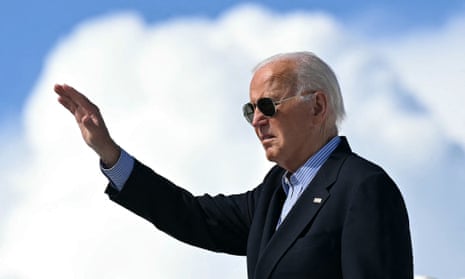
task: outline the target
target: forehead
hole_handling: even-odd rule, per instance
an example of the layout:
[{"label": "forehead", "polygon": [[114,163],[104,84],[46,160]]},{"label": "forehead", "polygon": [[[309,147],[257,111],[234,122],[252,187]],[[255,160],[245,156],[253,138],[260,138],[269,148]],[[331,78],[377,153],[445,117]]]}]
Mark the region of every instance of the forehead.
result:
[{"label": "forehead", "polygon": [[296,83],[295,64],[293,61],[287,60],[281,60],[279,61],[272,62],[263,66],[256,71],[250,83],[250,95],[251,99],[259,98],[263,96],[267,96],[271,97],[275,96],[279,97],[284,95],[295,87]]}]

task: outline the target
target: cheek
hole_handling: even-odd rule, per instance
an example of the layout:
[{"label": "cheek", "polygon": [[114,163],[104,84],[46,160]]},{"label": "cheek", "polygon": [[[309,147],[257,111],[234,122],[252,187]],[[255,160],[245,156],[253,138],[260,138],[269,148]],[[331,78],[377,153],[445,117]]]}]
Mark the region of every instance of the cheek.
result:
[{"label": "cheek", "polygon": [[300,132],[304,127],[302,127],[295,122],[289,121],[282,121],[276,127],[275,132],[281,143],[285,144],[289,144],[295,138],[296,134]]}]

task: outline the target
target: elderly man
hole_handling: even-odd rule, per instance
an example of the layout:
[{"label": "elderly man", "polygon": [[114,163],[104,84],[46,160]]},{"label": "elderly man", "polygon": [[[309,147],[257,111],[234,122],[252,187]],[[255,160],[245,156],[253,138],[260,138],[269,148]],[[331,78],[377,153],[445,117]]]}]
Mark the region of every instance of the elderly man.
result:
[{"label": "elderly man", "polygon": [[276,163],[257,187],[245,193],[234,195],[194,196],[153,171],[120,148],[111,138],[97,107],[83,95],[68,85],[56,85],[55,89],[61,103],[75,116],[85,141],[100,157],[102,171],[110,180],[106,192],[111,199],[154,224],[159,229],[184,242],[213,251],[247,256],[248,279],[280,278],[335,279],[413,278],[412,256],[408,217],[402,196],[395,184],[383,169],[353,153],[345,137],[338,136],[338,124],[344,116],[344,106],[337,79],[328,65],[312,53],[298,52],[273,56],[257,66],[250,84],[250,102],[244,105],[243,114],[254,129],[265,150],[267,159]]}]

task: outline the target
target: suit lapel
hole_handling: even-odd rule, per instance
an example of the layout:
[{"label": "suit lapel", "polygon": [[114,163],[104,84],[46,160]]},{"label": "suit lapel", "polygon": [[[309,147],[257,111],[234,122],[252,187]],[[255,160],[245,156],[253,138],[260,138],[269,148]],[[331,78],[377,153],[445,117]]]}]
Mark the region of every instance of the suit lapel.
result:
[{"label": "suit lapel", "polygon": [[[267,279],[280,259],[294,242],[305,228],[310,224],[324,204],[326,200],[330,197],[329,188],[336,181],[339,170],[350,149],[346,140],[342,138],[343,139],[339,145],[320,170],[291,210],[288,215],[280,226],[278,230],[274,231],[283,203],[281,200],[277,209],[280,192],[276,191],[272,199],[276,201],[270,204],[269,212],[265,223],[264,232],[260,247],[260,252],[255,271],[255,279]],[[280,189],[282,196],[285,193]]]},{"label": "suit lapel", "polygon": [[[327,189],[321,189],[318,191],[305,191],[294,206],[278,229],[273,234],[265,246],[263,246],[265,239],[262,239],[261,253],[257,263],[255,274],[256,274],[256,279],[267,278],[279,260],[304,229],[311,221],[329,196]],[[322,199],[320,203],[313,203],[314,198]],[[275,228],[277,222],[274,222],[273,231]],[[279,217],[280,208],[277,212]],[[266,227],[267,231],[271,228]]]},{"label": "suit lapel", "polygon": [[272,197],[266,217],[265,223],[263,229],[263,234],[260,245],[260,250],[259,257],[261,257],[267,246],[270,240],[275,233],[277,224],[281,211],[284,202],[286,197],[284,191],[281,186],[277,186],[275,191]]}]

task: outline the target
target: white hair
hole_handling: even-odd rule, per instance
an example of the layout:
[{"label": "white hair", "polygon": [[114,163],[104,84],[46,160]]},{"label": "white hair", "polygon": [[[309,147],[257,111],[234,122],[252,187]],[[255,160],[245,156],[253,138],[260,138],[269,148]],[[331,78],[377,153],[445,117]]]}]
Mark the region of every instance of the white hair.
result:
[{"label": "white hair", "polygon": [[277,54],[266,59],[259,63],[253,70],[254,73],[267,64],[284,60],[290,60],[296,63],[295,73],[297,82],[297,94],[300,94],[305,91],[321,91],[328,97],[330,108],[333,114],[333,123],[337,128],[345,117],[345,110],[340,87],[335,74],[331,68],[321,59],[313,53],[305,51],[303,52],[297,52]]}]

